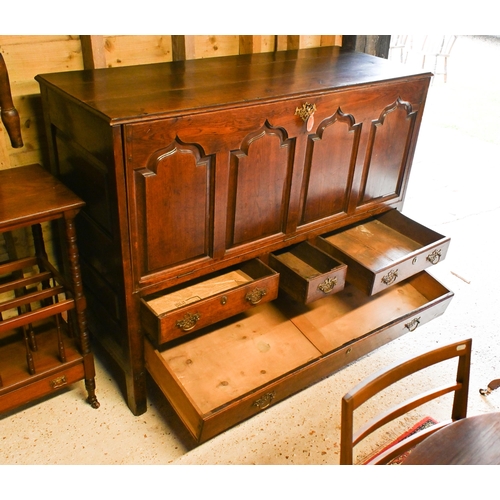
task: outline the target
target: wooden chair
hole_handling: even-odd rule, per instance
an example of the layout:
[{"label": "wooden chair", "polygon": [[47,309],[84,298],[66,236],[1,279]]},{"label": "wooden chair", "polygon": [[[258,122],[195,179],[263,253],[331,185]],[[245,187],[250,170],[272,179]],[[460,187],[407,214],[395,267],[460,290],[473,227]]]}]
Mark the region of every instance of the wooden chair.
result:
[{"label": "wooden chair", "polygon": [[[353,450],[355,446],[376,430],[389,422],[430,401],[449,393],[454,393],[454,397],[451,415],[451,419],[441,422],[410,436],[391,447],[367,462],[368,465],[383,465],[398,457],[431,434],[454,421],[466,417],[468,396],[471,350],[472,339],[462,341],[444,346],[397,362],[367,378],[346,394],[342,399],[341,422],[340,465],[353,465]],[[434,388],[416,396],[410,398],[380,413],[360,427],[354,433],[354,411],[371,398],[395,383],[419,371],[453,358],[457,358],[457,368],[456,379],[453,383]]]}]

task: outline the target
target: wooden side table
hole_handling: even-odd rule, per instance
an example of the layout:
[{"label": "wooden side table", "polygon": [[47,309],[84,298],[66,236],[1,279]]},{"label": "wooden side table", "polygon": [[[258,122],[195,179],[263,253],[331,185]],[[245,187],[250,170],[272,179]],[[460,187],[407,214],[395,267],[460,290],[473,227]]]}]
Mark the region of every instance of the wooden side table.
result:
[{"label": "wooden side table", "polygon": [[[19,228],[31,226],[36,256],[24,258],[11,258],[0,265],[0,412],[10,410],[49,394],[83,379],[88,393],[88,401],[94,409],[99,407],[95,392],[95,371],[93,354],[91,353],[85,315],[86,303],[83,292],[75,230],[74,218],[85,203],[38,164],[0,171],[0,232],[7,233]],[[41,223],[59,220],[65,233],[64,270],[58,270],[49,260],[46,254]]]}]

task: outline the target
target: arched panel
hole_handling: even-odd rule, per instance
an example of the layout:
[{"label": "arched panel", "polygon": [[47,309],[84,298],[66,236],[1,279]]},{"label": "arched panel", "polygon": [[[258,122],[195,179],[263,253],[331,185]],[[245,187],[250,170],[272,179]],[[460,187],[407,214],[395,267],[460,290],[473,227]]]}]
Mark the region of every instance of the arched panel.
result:
[{"label": "arched panel", "polygon": [[267,123],[257,131],[248,135],[243,141],[240,150],[231,152],[230,163],[230,181],[229,185],[230,201],[228,208],[228,215],[227,246],[229,247],[249,242],[283,232],[286,219],[290,188],[291,170],[293,154],[293,141],[288,140],[284,131],[277,128],[273,128]]},{"label": "arched panel", "polygon": [[304,172],[303,195],[303,206],[301,224],[304,224],[342,213],[347,213],[348,205],[361,128],[361,124],[355,124],[354,116],[345,114],[339,108],[333,116],[323,121],[319,126],[316,133],[309,136]]},{"label": "arched panel", "polygon": [[184,144],[177,139],[169,146],[154,153],[150,157],[146,168],[134,172],[137,206],[137,228],[143,253],[143,274],[208,255],[211,245],[212,179],[212,162],[210,157],[205,157],[200,146]]},{"label": "arched panel", "polygon": [[402,183],[411,139],[416,116],[416,112],[413,112],[411,104],[398,98],[394,103],[384,109],[378,120],[373,121],[371,130],[363,176],[361,204],[366,204],[376,200],[398,198],[401,194]]}]

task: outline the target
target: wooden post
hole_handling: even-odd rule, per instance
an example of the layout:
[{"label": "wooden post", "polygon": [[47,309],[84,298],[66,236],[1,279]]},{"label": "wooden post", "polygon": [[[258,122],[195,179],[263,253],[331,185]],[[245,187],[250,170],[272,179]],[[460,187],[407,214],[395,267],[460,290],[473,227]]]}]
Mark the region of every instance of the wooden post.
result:
[{"label": "wooden post", "polygon": [[390,41],[390,35],[343,35],[342,42],[343,46],[349,49],[374,55],[379,57],[388,58]]},{"label": "wooden post", "polygon": [[195,42],[194,35],[171,35],[172,49],[172,61],[180,61],[184,60],[195,59],[196,55],[195,48]]},{"label": "wooden post", "polygon": [[277,35],[276,50],[296,50],[300,48],[300,35]]},{"label": "wooden post", "polygon": [[106,68],[106,61],[104,45],[104,39],[103,35],[80,35],[83,61],[85,69],[89,69]]},{"label": "wooden post", "polygon": [[342,46],[342,35],[321,35],[320,44],[320,46]]},{"label": "wooden post", "polygon": [[258,53],[262,51],[262,35],[239,35],[239,50],[240,54],[245,54]]}]

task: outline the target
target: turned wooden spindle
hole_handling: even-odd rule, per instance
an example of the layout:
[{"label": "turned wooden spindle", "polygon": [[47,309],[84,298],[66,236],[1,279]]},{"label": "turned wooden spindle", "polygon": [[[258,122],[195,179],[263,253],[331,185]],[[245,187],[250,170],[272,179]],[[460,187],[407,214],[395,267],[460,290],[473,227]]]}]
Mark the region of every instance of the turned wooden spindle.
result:
[{"label": "turned wooden spindle", "polygon": [[0,109],[1,119],[6,129],[11,141],[12,147],[17,148],[23,147],[23,142],[21,132],[20,120],[19,115],[13,103],[11,92],[9,77],[3,56],[0,53]]}]

